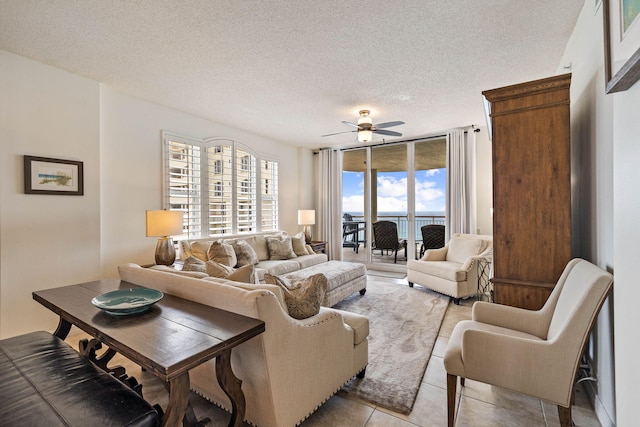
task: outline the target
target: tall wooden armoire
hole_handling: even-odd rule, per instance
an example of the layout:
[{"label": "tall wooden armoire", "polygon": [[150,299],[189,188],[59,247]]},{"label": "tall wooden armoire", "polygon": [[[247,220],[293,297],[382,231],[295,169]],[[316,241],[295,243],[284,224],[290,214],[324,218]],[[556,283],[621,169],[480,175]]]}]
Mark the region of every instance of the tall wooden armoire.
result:
[{"label": "tall wooden armoire", "polygon": [[571,222],[570,91],[571,73],[549,78],[482,92],[490,104],[492,131],[493,187],[493,221],[494,241],[493,268],[494,302],[535,310],[542,307],[571,257]]}]

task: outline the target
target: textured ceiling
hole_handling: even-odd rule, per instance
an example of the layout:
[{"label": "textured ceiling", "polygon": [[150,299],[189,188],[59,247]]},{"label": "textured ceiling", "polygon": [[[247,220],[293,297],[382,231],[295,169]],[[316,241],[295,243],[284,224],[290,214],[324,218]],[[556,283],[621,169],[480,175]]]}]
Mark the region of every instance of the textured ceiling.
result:
[{"label": "textured ceiling", "polygon": [[407,124],[389,129],[404,133],[403,139],[473,124],[485,125],[480,91],[555,75],[563,52],[585,0],[436,0],[380,0],[358,1],[334,0],[180,0],[0,0],[0,48],[105,83],[120,91],[208,119],[288,143],[311,147],[353,144],[355,133],[320,138],[323,134],[351,130],[340,121],[356,121],[359,108],[370,108],[374,123],[399,120]]}]

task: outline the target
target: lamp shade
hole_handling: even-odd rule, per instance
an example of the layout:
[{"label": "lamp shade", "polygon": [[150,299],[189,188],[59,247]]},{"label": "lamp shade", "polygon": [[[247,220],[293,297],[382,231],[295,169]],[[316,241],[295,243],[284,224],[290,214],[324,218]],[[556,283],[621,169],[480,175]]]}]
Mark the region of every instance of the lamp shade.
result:
[{"label": "lamp shade", "polygon": [[315,210],[298,210],[298,225],[314,225],[315,223]]},{"label": "lamp shade", "polygon": [[183,234],[183,212],[179,211],[159,210],[146,210],[146,237],[160,237],[178,235]]}]

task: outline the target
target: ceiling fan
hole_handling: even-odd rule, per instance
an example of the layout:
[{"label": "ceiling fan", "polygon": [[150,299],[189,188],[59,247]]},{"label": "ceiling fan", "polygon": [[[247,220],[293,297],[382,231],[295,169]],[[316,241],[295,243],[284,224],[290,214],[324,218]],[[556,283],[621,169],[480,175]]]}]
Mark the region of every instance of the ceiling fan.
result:
[{"label": "ceiling fan", "polygon": [[357,132],[358,142],[367,142],[372,141],[373,133],[390,136],[402,136],[402,133],[382,129],[405,124],[405,122],[401,121],[395,121],[376,124],[373,124],[370,115],[370,110],[360,110],[359,113],[360,117],[356,123],[345,121],[341,122],[345,124],[356,128],[355,130],[334,133],[322,135],[322,137],[330,136],[344,133]]}]

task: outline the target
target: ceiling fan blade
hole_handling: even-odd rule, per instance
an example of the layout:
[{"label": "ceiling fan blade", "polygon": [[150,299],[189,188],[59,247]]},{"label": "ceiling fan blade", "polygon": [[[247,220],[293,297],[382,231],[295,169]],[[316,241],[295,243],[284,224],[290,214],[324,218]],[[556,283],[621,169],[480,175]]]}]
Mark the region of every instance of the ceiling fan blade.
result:
[{"label": "ceiling fan blade", "polygon": [[336,135],[340,134],[347,133],[357,132],[357,130],[352,130],[354,131],[346,131],[334,133],[329,134],[321,135],[321,137],[324,137]]},{"label": "ceiling fan blade", "polygon": [[373,133],[390,136],[402,136],[402,133],[397,132],[393,131],[385,130],[377,130],[377,129],[373,131]]},{"label": "ceiling fan blade", "polygon": [[346,121],[342,121],[343,124],[354,127],[358,128],[359,126],[360,125],[350,122]]},{"label": "ceiling fan blade", "polygon": [[374,124],[373,126],[377,128],[386,128],[401,125],[406,123],[402,121],[393,121],[391,122],[386,122],[378,124]]}]

